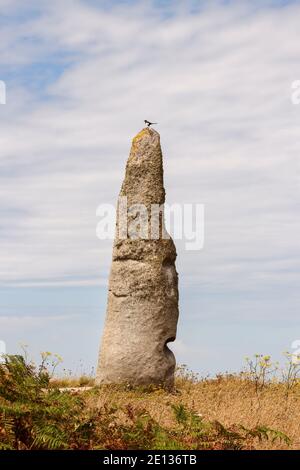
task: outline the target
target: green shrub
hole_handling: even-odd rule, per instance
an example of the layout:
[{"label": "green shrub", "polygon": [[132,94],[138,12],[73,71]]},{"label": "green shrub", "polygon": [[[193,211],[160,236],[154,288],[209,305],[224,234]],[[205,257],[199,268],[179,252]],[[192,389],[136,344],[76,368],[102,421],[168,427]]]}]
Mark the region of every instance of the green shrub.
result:
[{"label": "green shrub", "polygon": [[88,414],[83,412],[85,408],[83,398],[54,388],[49,388],[50,376],[44,364],[37,368],[31,363],[27,363],[22,356],[6,356],[4,364],[0,364],[0,449],[68,449],[71,441],[73,448],[81,448],[88,447],[93,427],[93,421]]},{"label": "green shrub", "polygon": [[90,392],[72,393],[66,390],[62,391],[50,383],[51,375],[47,368],[48,352],[42,356],[42,363],[38,368],[32,363],[28,363],[24,357],[8,355],[0,366],[0,449],[32,450],[49,449],[207,449],[246,449],[251,448],[253,440],[281,440],[289,445],[289,439],[285,434],[263,426],[247,429],[242,426],[234,426],[226,428],[218,421],[205,421],[202,416],[186,408],[182,404],[172,405],[174,421],[170,426],[162,426],[143,409],[135,408],[129,403],[117,407],[112,404],[104,404],[101,408],[91,406],[91,398],[96,394],[100,395],[106,389],[94,388]]}]

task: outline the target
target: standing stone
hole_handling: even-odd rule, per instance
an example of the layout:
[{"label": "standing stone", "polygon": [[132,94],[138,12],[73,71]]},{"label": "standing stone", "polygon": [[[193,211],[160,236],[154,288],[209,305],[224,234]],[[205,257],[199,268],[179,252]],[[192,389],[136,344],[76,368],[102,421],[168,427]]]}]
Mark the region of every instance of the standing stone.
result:
[{"label": "standing stone", "polygon": [[[175,358],[167,343],[175,340],[178,317],[178,278],[175,266],[176,249],[172,239],[165,231],[163,215],[160,211],[160,230],[151,238],[151,228],[154,220],[155,208],[163,208],[165,193],[163,182],[163,165],[159,134],[151,128],[146,127],[133,140],[119,199],[113,257],[110,275],[106,320],[99,357],[96,383],[126,383],[132,385],[160,384],[169,388],[173,386],[174,378]],[[125,237],[124,234],[124,213],[120,213],[120,205],[126,196],[128,212],[125,213]],[[147,210],[146,216],[137,212],[138,205],[143,204]]]}]

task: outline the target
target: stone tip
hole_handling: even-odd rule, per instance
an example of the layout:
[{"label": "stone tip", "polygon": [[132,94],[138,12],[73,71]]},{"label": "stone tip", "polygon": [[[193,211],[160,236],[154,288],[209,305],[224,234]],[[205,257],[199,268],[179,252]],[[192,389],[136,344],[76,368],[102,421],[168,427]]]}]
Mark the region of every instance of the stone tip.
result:
[{"label": "stone tip", "polygon": [[132,140],[133,145],[140,143],[145,140],[148,141],[150,140],[152,144],[155,143],[159,143],[160,141],[160,135],[156,130],[152,128],[147,126],[142,129]]}]

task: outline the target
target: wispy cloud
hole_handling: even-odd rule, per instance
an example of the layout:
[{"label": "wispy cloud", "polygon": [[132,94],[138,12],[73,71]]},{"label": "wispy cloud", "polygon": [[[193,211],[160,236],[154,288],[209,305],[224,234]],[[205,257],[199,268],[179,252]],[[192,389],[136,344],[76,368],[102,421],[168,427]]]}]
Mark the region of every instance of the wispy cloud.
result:
[{"label": "wispy cloud", "polygon": [[299,137],[300,107],[290,104],[291,82],[300,78],[298,21],[300,6],[298,2],[279,8],[278,2],[203,2],[200,9],[191,8],[194,2],[169,2],[163,9],[151,2],[89,2],[79,1],[27,2],[25,8],[17,1],[0,2],[7,19],[0,33],[1,79],[7,81],[7,105],[1,107],[0,158],[0,283],[4,285],[99,285],[107,279],[111,254],[111,242],[100,242],[96,237],[96,209],[99,203],[114,203],[119,189],[131,140],[146,118],[158,120],[165,159],[165,176],[168,202],[200,202],[206,205],[205,249],[198,253],[186,253],[182,244],[178,243],[178,265],[182,289],[187,286],[200,297],[207,292],[231,296],[242,295],[251,307],[253,293],[264,291],[260,308],[272,312],[272,291],[288,297],[286,314],[294,317],[298,299],[295,293],[299,283],[300,235],[299,208]]},{"label": "wispy cloud", "polygon": [[[53,2],[40,9],[38,15],[21,22],[23,31],[8,22],[6,51],[15,45],[10,58],[16,67],[20,66],[17,59],[19,52],[32,68],[30,79],[35,80],[34,63],[52,53],[72,53],[75,59],[46,90],[48,98],[30,103],[19,113],[15,112],[6,120],[4,114],[21,96],[14,97],[14,84],[9,90],[9,101],[3,113],[1,139],[1,205],[4,233],[1,277],[3,281],[10,277],[26,282],[27,278],[45,279],[45,270],[49,279],[82,272],[84,278],[100,274],[98,256],[103,248],[95,236],[95,209],[100,202],[112,202],[116,197],[129,147],[129,138],[138,130],[145,115],[159,119],[164,150],[169,201],[199,200],[207,205],[207,243],[205,253],[198,253],[195,267],[186,266],[187,271],[197,270],[198,262],[207,262],[210,269],[217,265],[216,251],[224,258],[223,268],[228,271],[226,259],[235,257],[237,270],[245,250],[259,258],[263,254],[295,254],[299,225],[296,218],[298,189],[298,140],[299,109],[289,103],[290,84],[299,72],[297,61],[299,51],[297,14],[299,5],[281,9],[253,9],[250,3],[208,6],[198,13],[190,14],[175,3],[173,15],[165,19],[148,3],[105,10],[80,2]],[[110,245],[103,255],[105,273],[107,272]],[[24,54],[24,31],[30,41],[28,55]],[[284,231],[284,236],[278,238],[278,230]]]}]

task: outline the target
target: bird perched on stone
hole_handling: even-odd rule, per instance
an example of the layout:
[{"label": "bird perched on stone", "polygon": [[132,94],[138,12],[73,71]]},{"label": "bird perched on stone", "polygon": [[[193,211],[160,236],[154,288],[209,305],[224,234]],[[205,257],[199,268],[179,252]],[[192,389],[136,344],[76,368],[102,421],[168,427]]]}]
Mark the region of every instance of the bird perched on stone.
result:
[{"label": "bird perched on stone", "polygon": [[147,124],[148,128],[149,127],[152,125],[154,125],[158,123],[153,123],[147,120],[144,120],[145,124]]}]

